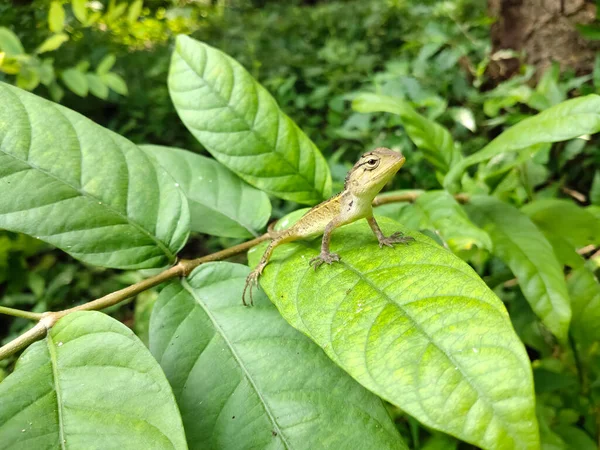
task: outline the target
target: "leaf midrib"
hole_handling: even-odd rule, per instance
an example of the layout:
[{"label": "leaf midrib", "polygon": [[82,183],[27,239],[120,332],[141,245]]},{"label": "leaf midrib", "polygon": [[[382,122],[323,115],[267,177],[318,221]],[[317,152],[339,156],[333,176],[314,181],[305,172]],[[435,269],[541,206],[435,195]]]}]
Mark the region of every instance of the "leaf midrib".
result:
[{"label": "leaf midrib", "polygon": [[[245,377],[258,397],[277,434],[287,449],[293,448],[288,442],[279,425],[275,418],[275,416],[268,405],[252,376],[244,364],[242,359],[211,311],[198,296],[193,288],[185,278],[181,280],[181,284],[187,292],[191,295],[195,302],[208,316],[216,330],[228,347],[232,355],[241,369]],[[235,280],[236,276],[229,280]]]},{"label": "leaf midrib", "polygon": [[46,339],[48,349],[52,368],[52,373],[54,388],[56,394],[58,418],[59,436],[60,445],[61,449],[66,450],[66,442],[64,430],[64,425],[62,393],[59,381],[57,351],[52,338],[52,334],[48,332]]}]

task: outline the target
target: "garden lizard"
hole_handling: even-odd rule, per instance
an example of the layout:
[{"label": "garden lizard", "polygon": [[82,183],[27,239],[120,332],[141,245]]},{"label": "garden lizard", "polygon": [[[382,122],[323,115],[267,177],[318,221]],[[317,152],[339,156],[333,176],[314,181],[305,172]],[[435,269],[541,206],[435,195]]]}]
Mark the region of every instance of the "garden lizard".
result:
[{"label": "garden lizard", "polygon": [[269,260],[274,249],[281,244],[301,239],[313,237],[323,234],[320,254],[310,260],[309,264],[316,269],[324,263],[330,264],[340,260],[339,255],[329,250],[331,234],[336,228],[363,218],[366,218],[381,247],[386,246],[392,247],[394,243],[408,243],[414,239],[399,232],[386,237],[382,232],[373,216],[372,201],[380,191],[393,177],[405,162],[405,158],[402,154],[386,148],[378,148],[364,154],[347,174],[343,191],[311,209],[291,227],[274,233],[273,238],[263,255],[257,267],[248,275],[243,293],[243,304],[246,305],[246,291],[250,293],[250,304],[253,304],[252,295],[253,285],[258,285],[258,280]]}]

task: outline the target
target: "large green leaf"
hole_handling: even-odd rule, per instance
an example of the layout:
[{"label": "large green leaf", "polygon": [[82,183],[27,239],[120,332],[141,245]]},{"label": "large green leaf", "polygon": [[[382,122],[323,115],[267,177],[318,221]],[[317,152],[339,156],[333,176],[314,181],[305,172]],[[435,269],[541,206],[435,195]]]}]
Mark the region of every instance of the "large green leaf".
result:
[{"label": "large green leaf", "polygon": [[537,226],[544,231],[563,238],[574,248],[584,247],[589,244],[600,244],[600,221],[592,213],[570,201],[558,199],[542,199],[530,203],[521,208],[522,212],[528,215]]},{"label": "large green leaf", "polygon": [[415,202],[414,206],[422,212],[426,222],[420,224],[421,228],[433,227],[441,236],[451,249],[455,252],[471,249],[474,245],[483,248],[491,250],[492,246],[491,239],[487,233],[472,223],[459,203],[455,200],[453,196],[446,191],[429,191],[419,196]]},{"label": "large green leaf", "polygon": [[131,449],[186,449],[186,443],[182,423],[172,391],[158,364],[137,337],[123,324],[99,312],[77,312],[58,320],[45,339],[30,346],[18,361],[15,371],[0,383],[0,449],[106,448]]},{"label": "large green leaf", "polygon": [[568,278],[567,283],[571,298],[573,311],[572,328],[574,334],[580,342],[589,345],[600,340],[600,285],[593,272],[585,266],[582,266],[572,271]]},{"label": "large green leaf", "polygon": [[178,36],[172,59],[169,77],[169,90],[174,104],[184,124],[214,157],[250,184],[281,198],[311,205],[330,196],[331,190],[331,179],[327,163],[312,141],[302,132],[292,120],[281,111],[272,96],[237,62],[219,50],[185,36]]},{"label": "large green leaf", "polygon": [[539,144],[569,140],[587,134],[592,134],[600,131],[600,96],[592,94],[587,96],[571,99],[554,106],[509,128],[492,141],[481,150],[473,154],[454,165],[446,176],[444,182],[445,187],[452,189],[466,168],[472,165],[489,159],[504,152],[513,152]]},{"label": "large green leaf", "polygon": [[472,220],[489,234],[493,242],[494,254],[504,261],[518,279],[521,290],[535,313],[548,328],[562,341],[566,341],[571,314],[569,297],[561,265],[557,259],[550,244],[543,234],[527,216],[514,207],[491,196],[473,196],[470,201],[467,209]]},{"label": "large green leaf", "polygon": [[372,94],[361,94],[353,100],[353,109],[362,113],[377,112],[388,112],[399,115],[407,133],[416,146],[423,151],[424,156],[443,174],[462,159],[462,155],[456,146],[448,130],[437,123],[419,114],[405,101],[388,96]]},{"label": "large green leaf", "polygon": [[[341,256],[341,262],[314,271],[307,262],[319,253],[319,239],[309,243],[300,241],[277,248],[261,280],[261,285],[287,321],[322,347],[330,358],[366,387],[404,410],[425,424],[487,449],[538,449],[537,423],[535,418],[532,376],[527,354],[513,329],[503,304],[469,266],[459,258],[419,233],[408,231],[389,219],[380,218],[379,222],[386,235],[402,230],[417,239],[409,245],[380,249],[365,220],[341,228],[333,234],[332,249]],[[255,264],[260,257],[260,250],[249,254]]]},{"label": "large green leaf", "polygon": [[170,283],[161,293],[151,319],[150,346],[169,378],[179,404],[190,448],[248,449],[255,448],[406,449],[380,400],[363,388],[330,361],[320,349],[286,323],[264,296],[257,292],[255,308],[242,307],[241,296],[248,270],[246,266],[229,263],[212,263],[198,267],[186,281]]},{"label": "large green leaf", "polygon": [[248,185],[233,173],[215,160],[187,151],[169,147],[146,145],[140,147],[157,160],[180,185],[188,199],[190,210],[192,231],[219,236],[240,238],[256,236],[265,225],[271,215],[271,206],[268,196],[263,192]]},{"label": "large green leaf", "polygon": [[184,195],[164,169],[155,165],[144,152],[127,140],[95,124],[77,113],[0,82],[0,228],[35,236],[58,247],[79,259],[95,265],[120,268],[146,268],[163,266],[174,261],[178,250],[182,247],[188,237],[189,211]]}]

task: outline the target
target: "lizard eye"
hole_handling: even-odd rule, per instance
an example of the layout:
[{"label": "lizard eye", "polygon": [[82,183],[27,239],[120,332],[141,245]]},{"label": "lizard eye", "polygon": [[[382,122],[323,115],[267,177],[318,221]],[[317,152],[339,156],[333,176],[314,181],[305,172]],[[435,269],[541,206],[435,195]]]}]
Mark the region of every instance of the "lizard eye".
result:
[{"label": "lizard eye", "polygon": [[368,165],[370,169],[373,169],[377,167],[379,163],[379,159],[370,159],[367,161],[367,165]]}]

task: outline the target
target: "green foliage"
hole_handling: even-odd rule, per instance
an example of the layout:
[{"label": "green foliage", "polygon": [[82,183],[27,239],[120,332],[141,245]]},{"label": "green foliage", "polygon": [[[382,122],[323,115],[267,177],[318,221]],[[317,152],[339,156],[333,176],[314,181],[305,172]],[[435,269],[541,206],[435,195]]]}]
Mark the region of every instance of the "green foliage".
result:
[{"label": "green foliage", "polygon": [[240,307],[240,300],[248,270],[246,266],[227,263],[212,263],[199,267],[184,282],[173,282],[161,292],[151,323],[150,348],[166,373],[177,398],[190,448],[263,448],[273,446],[293,448],[371,448],[406,449],[380,399],[363,388],[326,357],[319,348],[285,322],[265,296],[257,296],[255,307],[250,310]]},{"label": "green foliage", "polygon": [[140,147],[149,155],[156,160],[177,182],[188,199],[191,219],[190,227],[193,232],[204,233],[216,236],[243,238],[257,236],[264,227],[271,214],[271,205],[267,195],[263,192],[248,185],[225,167],[213,160],[184,150],[158,146],[147,145]]},{"label": "green foliage", "polygon": [[[371,390],[429,426],[449,433],[485,448],[536,448],[538,437],[534,410],[533,387],[526,354],[512,327],[502,304],[468,265],[427,238],[413,232],[416,242],[402,248],[380,249],[366,223],[347,225],[333,236],[332,247],[343,256],[339,264],[315,272],[306,262],[319,253],[320,242],[291,244],[275,252],[273,262],[266,267],[261,285],[286,320],[321,346],[331,359]],[[401,229],[395,222],[387,220],[380,224],[386,236]],[[251,262],[257,263],[261,252],[251,252]]]},{"label": "green foliage", "polygon": [[[124,327],[100,313],[70,314],[53,327],[48,338],[25,351],[13,374],[0,383],[1,405],[17,406],[43,388],[51,401],[47,433],[63,428],[67,447],[80,442],[52,411],[63,405],[54,393],[65,393],[64,402],[86,400],[86,409],[141,391],[132,407],[167,424],[181,447],[183,422],[188,447],[244,448],[269,446],[446,449],[470,447],[445,433],[483,448],[593,448],[598,440],[600,400],[598,244],[600,151],[597,145],[600,63],[593,74],[576,77],[554,65],[541,75],[523,64],[519,75],[501,83],[486,77],[487,64],[505,55],[489,54],[489,20],[483,16],[483,2],[332,1],[309,6],[299,2],[214,2],[112,1],[37,1],[30,6],[0,7],[0,72],[1,79],[60,101],[119,134],[111,132],[73,112],[1,83],[0,89],[0,228],[0,252],[0,305],[40,312],[63,309],[110,293],[148,277],[148,271],[119,273],[100,267],[153,268],[216,251],[262,232],[271,215],[285,228],[306,212],[294,202],[313,204],[342,187],[345,174],[360,152],[380,145],[403,151],[408,160],[387,194],[411,201],[377,207],[386,234],[401,229],[417,239],[412,245],[381,249],[364,222],[348,225],[333,234],[332,247],[343,261],[311,271],[306,263],[317,251],[319,240],[279,246],[261,281],[274,307],[257,289],[255,309],[241,307],[241,292],[248,269],[228,262],[202,265],[189,276],[164,286],[156,303],[156,290],[143,291],[128,307],[114,306],[107,311],[128,325],[152,350],[174,391],[181,418],[156,363]],[[13,422],[43,406],[40,401],[13,418],[0,405],[0,441],[28,445],[30,425]],[[27,320],[2,321],[4,344],[27,329]],[[83,392],[70,378],[74,366],[78,379],[93,374],[80,399],[70,394]],[[110,409],[92,416],[101,421],[124,406],[113,401]],[[48,351],[49,342],[62,342],[54,367]],[[124,348],[105,340],[106,329],[128,343]],[[123,425],[137,413],[124,411],[124,418],[95,427]],[[72,336],[90,333],[76,340],[53,339],[67,327]],[[0,363],[0,380],[13,370],[10,358]],[[111,374],[98,381],[99,361]],[[133,446],[147,437],[135,437],[120,445]],[[250,252],[252,262],[260,256],[260,248]],[[205,149],[216,159],[195,154]],[[174,35],[193,33],[199,40]]]},{"label": "green foliage", "polygon": [[[104,267],[132,268],[160,267],[174,261],[176,253],[186,241],[189,230],[189,212],[185,198],[174,181],[160,166],[156,165],[137,147],[127,140],[93,123],[74,112],[7,85],[0,84],[2,107],[0,111],[0,177],[0,189],[4,194],[0,200],[0,225],[3,229],[25,233],[50,243],[81,260]],[[102,248],[97,248],[100,240],[104,243]]]},{"label": "green foliage", "polygon": [[108,434],[113,444],[125,449],[134,449],[142,445],[146,448],[166,448],[187,449],[181,420],[171,388],[156,361],[131,330],[115,320],[99,312],[78,312],[65,317],[55,324],[45,339],[30,346],[19,360],[14,372],[0,384],[0,434],[3,448],[16,448],[24,445],[36,447],[60,447],[71,445],[76,447],[105,446]]},{"label": "green foliage", "polygon": [[[194,135],[215,158],[250,184],[281,198],[301,203],[312,204],[331,196],[331,178],[326,162],[317,148],[289,117],[281,112],[272,96],[250,76],[243,67],[226,55],[215,49],[181,35],[176,42],[169,78],[169,90],[175,106],[182,120]],[[247,162],[249,156],[260,163],[251,166]]]}]

